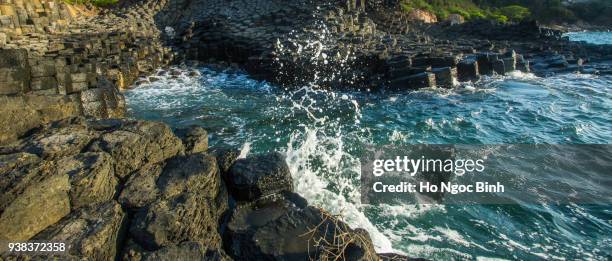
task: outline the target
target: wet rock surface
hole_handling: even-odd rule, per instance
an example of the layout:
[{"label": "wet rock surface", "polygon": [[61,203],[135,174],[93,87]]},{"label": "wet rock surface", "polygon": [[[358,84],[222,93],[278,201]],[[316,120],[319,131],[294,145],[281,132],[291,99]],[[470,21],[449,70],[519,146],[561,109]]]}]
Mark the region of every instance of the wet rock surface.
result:
[{"label": "wet rock surface", "polygon": [[341,260],[378,260],[375,251],[367,232],[359,230],[354,230],[324,211],[310,206],[298,195],[289,192],[285,192],[240,207],[234,211],[228,224],[226,236],[226,251],[236,260],[325,260],[331,258],[337,258]]},{"label": "wet rock surface", "polygon": [[254,200],[283,191],[293,191],[293,187],[291,175],[288,167],[284,160],[284,157],[279,153],[270,153],[272,154],[259,155],[242,159],[238,159],[232,166],[224,177],[232,194],[237,200],[250,201]]}]

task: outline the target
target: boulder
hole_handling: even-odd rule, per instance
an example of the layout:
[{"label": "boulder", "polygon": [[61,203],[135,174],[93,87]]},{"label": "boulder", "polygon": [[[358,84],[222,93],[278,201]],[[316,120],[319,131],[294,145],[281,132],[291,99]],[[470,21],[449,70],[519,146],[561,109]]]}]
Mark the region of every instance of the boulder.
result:
[{"label": "boulder", "polygon": [[517,56],[516,52],[513,50],[512,50],[505,53],[502,58],[504,62],[505,73],[511,72],[515,70],[516,70]]},{"label": "boulder", "polygon": [[143,121],[103,121],[101,125],[107,124],[109,126],[98,126],[98,128],[106,128],[112,130],[102,135],[89,146],[88,150],[94,152],[106,152],[110,154],[115,162],[115,174],[122,179],[126,178],[134,171],[147,164],[153,164],[161,162],[178,154],[183,153],[184,148],[179,138],[175,136],[169,127],[163,123]]},{"label": "boulder", "polygon": [[227,175],[231,167],[237,159],[240,154],[239,150],[223,148],[216,148],[211,151],[211,154],[215,156],[218,165],[220,170],[223,175]]},{"label": "boulder", "polygon": [[187,260],[199,260],[222,261],[226,261],[233,260],[221,249],[208,249],[204,244],[197,242],[187,241],[176,245],[167,246],[155,251],[147,251],[137,248],[128,249],[123,256],[123,260],[134,261],[150,261],[159,260],[164,261]]},{"label": "boulder", "polygon": [[28,240],[38,233],[70,213],[70,201],[68,193],[70,189],[69,176],[65,173],[58,173],[54,163],[42,161],[32,154],[24,153],[5,155],[0,156],[1,167],[0,180],[0,240],[17,241]]},{"label": "boulder", "polygon": [[408,19],[412,21],[416,21],[426,23],[435,23],[438,21],[436,15],[428,11],[419,9],[413,9],[408,15]]},{"label": "boulder", "polygon": [[182,140],[185,147],[185,152],[189,154],[195,153],[204,152],[208,150],[208,135],[207,131],[203,128],[198,126],[193,126],[183,129],[177,129],[176,133]]},{"label": "boulder", "polygon": [[499,59],[498,60],[494,60],[492,64],[493,66],[493,70],[496,74],[501,75],[505,75],[506,71],[506,68],[505,63],[503,60]]},{"label": "boulder", "polygon": [[160,193],[158,188],[156,185],[157,180],[161,174],[163,169],[163,164],[149,164],[144,166],[131,175],[124,185],[124,187],[117,200],[125,207],[130,209],[137,208],[141,208],[155,201],[158,197]]},{"label": "boulder", "polygon": [[79,208],[85,206],[90,206],[109,201],[115,196],[118,183],[114,175],[113,161],[109,154],[102,152],[88,152],[65,158],[58,161],[58,169],[59,173],[67,173],[70,178],[71,187],[70,192],[71,203],[73,209]]},{"label": "boulder", "polygon": [[61,241],[65,242],[70,246],[68,249],[68,255],[73,258],[84,260],[115,260],[119,250],[121,249],[122,236],[127,222],[127,216],[122,209],[120,205],[113,201],[109,201],[100,205],[94,205],[80,209],[72,213],[66,218],[54,225],[46,229],[36,236],[33,240],[41,240],[57,242]]},{"label": "boulder", "polygon": [[516,70],[518,70],[524,72],[530,72],[530,62],[521,55],[518,55],[517,57],[516,66]]},{"label": "boulder", "polygon": [[456,25],[465,23],[465,18],[462,16],[458,14],[450,14],[449,16],[448,14],[447,20],[450,24],[451,25]]},{"label": "boulder", "polygon": [[493,73],[493,61],[497,60],[498,58],[498,54],[494,53],[480,53],[477,58],[479,73],[483,75],[492,75]]},{"label": "boulder", "polygon": [[250,201],[276,193],[283,191],[293,191],[293,183],[290,171],[283,155],[279,153],[270,153],[250,157],[243,159],[239,159],[233,164],[228,173],[224,178],[232,195],[236,200],[243,201]]},{"label": "boulder", "polygon": [[71,126],[57,127],[51,126],[46,128],[26,139],[23,145],[23,150],[31,153],[36,154],[45,159],[54,160],[64,157],[78,154],[84,148],[94,139],[94,133],[80,125],[69,125]]},{"label": "boulder", "polygon": [[5,123],[0,125],[0,144],[7,144],[16,140],[27,133],[31,130],[49,122],[76,116],[80,114],[80,108],[78,103],[67,97],[58,95],[46,96],[35,95],[27,94],[29,95],[5,96],[0,95],[0,122]]},{"label": "boulder", "polygon": [[[124,97],[123,96],[114,85],[105,80],[101,80],[97,85],[96,88],[82,90],[80,96],[83,109],[83,114],[87,116],[91,116],[98,119],[105,118],[120,118],[124,116],[126,110]],[[75,83],[73,83],[73,89],[74,87]]]},{"label": "boulder", "polygon": [[298,195],[290,192],[283,193],[241,206],[235,210],[230,219],[224,239],[226,250],[234,260],[363,260],[378,260],[373,245],[366,231],[350,229],[344,222],[319,209],[307,206],[306,201]]},{"label": "boulder", "polygon": [[130,233],[135,242],[148,251],[156,250],[168,246],[177,244],[184,241],[196,241],[211,249],[218,249],[221,245],[221,239],[219,233],[219,222],[223,214],[228,208],[227,193],[221,179],[214,157],[201,153],[184,156],[174,158],[168,162],[157,182],[157,186],[160,190],[160,195],[157,200],[148,207],[140,209],[135,213],[134,220],[130,229]]}]

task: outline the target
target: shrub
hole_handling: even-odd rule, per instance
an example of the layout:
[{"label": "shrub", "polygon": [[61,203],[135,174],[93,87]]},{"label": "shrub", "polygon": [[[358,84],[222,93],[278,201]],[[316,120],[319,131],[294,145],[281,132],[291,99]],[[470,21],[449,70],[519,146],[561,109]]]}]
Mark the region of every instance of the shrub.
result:
[{"label": "shrub", "polygon": [[402,6],[405,11],[409,12],[415,9],[419,9],[426,10],[432,12],[434,12],[434,8],[428,3],[424,0],[408,0],[402,2]]},{"label": "shrub", "polygon": [[452,8],[449,8],[449,12],[453,14],[458,14],[462,16],[467,20],[469,20],[471,18],[471,14],[466,11],[465,10],[454,7],[450,7]]},{"label": "shrub", "polygon": [[487,19],[496,21],[502,23],[507,23],[508,21],[508,17],[504,15],[496,13],[490,13],[487,17]]},{"label": "shrub", "polygon": [[500,11],[501,15],[505,16],[512,21],[519,21],[523,20],[531,15],[530,10],[527,8],[522,6],[516,5],[512,5],[501,8]]},{"label": "shrub", "polygon": [[100,7],[105,7],[113,5],[117,3],[118,3],[119,0],[64,0],[68,3],[73,4],[89,4]]}]

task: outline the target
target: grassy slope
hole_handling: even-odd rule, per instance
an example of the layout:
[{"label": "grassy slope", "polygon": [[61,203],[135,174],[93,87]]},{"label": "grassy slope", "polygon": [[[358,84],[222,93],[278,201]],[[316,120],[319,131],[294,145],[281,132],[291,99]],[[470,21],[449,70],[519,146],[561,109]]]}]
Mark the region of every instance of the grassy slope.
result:
[{"label": "grassy slope", "polygon": [[95,6],[102,7],[110,6],[115,4],[118,3],[119,0],[63,0],[66,2],[72,4],[91,4]]},{"label": "grassy slope", "polygon": [[565,22],[572,23],[580,20],[602,25],[612,25],[612,0],[593,0],[589,2],[577,4],[569,6],[564,4],[562,0],[403,0],[402,4],[405,10],[409,11],[413,9],[424,9],[432,12],[442,19],[453,13],[462,15],[467,19],[483,18],[496,20],[504,22],[510,20],[521,20],[525,18],[534,18],[545,23],[561,23]]},{"label": "grassy slope", "polygon": [[495,8],[482,8],[470,0],[403,0],[402,3],[404,10],[409,11],[413,9],[420,9],[427,10],[435,14],[438,18],[443,20],[451,14],[459,14],[468,19],[492,19],[504,22],[508,20],[508,17],[503,15]]}]

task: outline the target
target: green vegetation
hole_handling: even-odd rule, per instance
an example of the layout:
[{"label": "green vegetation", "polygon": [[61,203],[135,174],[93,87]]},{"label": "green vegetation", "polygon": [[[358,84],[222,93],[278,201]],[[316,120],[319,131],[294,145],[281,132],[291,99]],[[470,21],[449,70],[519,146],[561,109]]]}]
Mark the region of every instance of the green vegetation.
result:
[{"label": "green vegetation", "polygon": [[516,22],[526,19],[536,19],[544,23],[572,23],[580,20],[596,24],[607,25],[612,25],[612,0],[594,0],[581,2],[572,4],[568,4],[561,0],[402,0],[402,6],[404,10],[409,11],[416,9],[426,10],[435,14],[439,19],[444,20],[451,14],[458,14],[463,16],[466,20],[475,19],[489,19],[501,22],[505,22],[509,21]]},{"label": "green vegetation", "polygon": [[511,5],[509,6],[503,7],[499,9],[500,13],[505,16],[509,19],[513,21],[520,21],[525,19],[529,17],[531,14],[529,9],[525,7],[517,5]]},{"label": "green vegetation", "polygon": [[472,2],[471,0],[404,0],[402,3],[403,10],[410,11],[414,9],[419,9],[426,10],[433,13],[440,19],[445,19],[451,14],[459,14],[463,16],[467,19],[474,18],[482,18],[486,17],[486,13]]},{"label": "green vegetation", "polygon": [[473,0],[474,3],[483,8],[497,8],[512,5],[518,5],[526,7],[530,10],[531,14],[530,18],[534,18],[544,23],[572,23],[580,20],[595,24],[612,26],[612,1],[608,0],[601,0],[579,1],[573,4],[567,4],[567,1],[559,0]]},{"label": "green vegetation", "polygon": [[502,8],[482,8],[470,0],[403,0],[402,5],[403,9],[409,12],[415,9],[419,9],[426,10],[435,14],[439,19],[444,20],[451,14],[458,14],[462,16],[467,20],[476,19],[489,19],[504,23],[510,20],[513,21],[519,21],[529,16],[529,9],[521,6],[515,5]]},{"label": "green vegetation", "polygon": [[73,4],[89,4],[100,7],[107,7],[115,4],[118,3],[119,0],[64,0],[68,3]]}]

